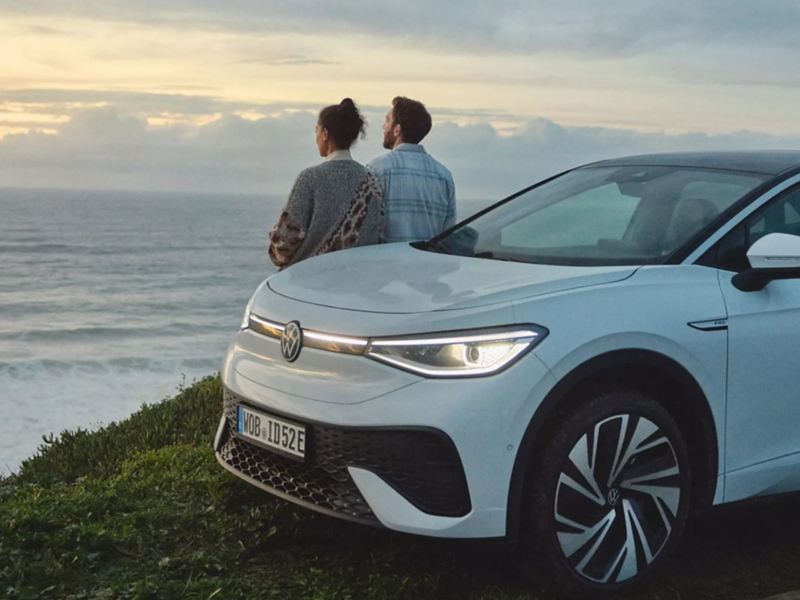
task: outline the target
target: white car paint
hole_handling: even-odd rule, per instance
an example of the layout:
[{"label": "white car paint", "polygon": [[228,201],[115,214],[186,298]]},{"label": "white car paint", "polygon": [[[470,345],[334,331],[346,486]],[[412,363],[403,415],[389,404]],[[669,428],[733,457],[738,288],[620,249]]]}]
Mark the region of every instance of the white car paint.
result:
[{"label": "white car paint", "polygon": [[[298,319],[302,327],[331,334],[369,338],[529,323],[547,328],[549,336],[510,368],[491,376],[465,380],[429,379],[366,358],[306,348],[297,362],[289,363],[281,358],[279,341],[246,329],[238,333],[229,350],[222,374],[224,386],[261,408],[315,422],[349,426],[430,427],[444,432],[454,443],[464,467],[472,509],[462,517],[438,517],[421,512],[375,474],[355,466],[349,473],[379,520],[391,529],[438,537],[493,537],[507,535],[509,492],[514,464],[527,426],[556,384],[590,359],[615,350],[648,350],[670,359],[688,371],[706,398],[719,445],[715,504],[764,494],[800,490],[800,403],[797,392],[800,387],[800,279],[775,281],[756,292],[741,292],[731,284],[732,273],[697,263],[707,248],[787,185],[785,181],[755,200],[708,237],[681,265],[571,267],[523,264],[440,254],[398,244],[353,249],[307,260],[268,279],[253,297],[249,311],[282,324]],[[754,267],[773,265],[781,255],[783,266],[800,265],[800,238],[784,234],[781,238],[764,238],[748,254]]]}]

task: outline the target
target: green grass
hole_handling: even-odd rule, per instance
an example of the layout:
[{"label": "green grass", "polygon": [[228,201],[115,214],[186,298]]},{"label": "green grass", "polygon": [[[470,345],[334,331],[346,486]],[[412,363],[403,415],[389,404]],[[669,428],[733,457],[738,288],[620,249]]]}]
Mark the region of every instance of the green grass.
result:
[{"label": "green grass", "polygon": [[[544,597],[510,568],[502,546],[485,542],[447,541],[414,537],[337,521],[277,500],[227,474],[215,461],[210,446],[220,412],[220,384],[217,378],[207,378],[161,404],[145,407],[127,420],[95,432],[65,433],[23,464],[19,474],[0,482],[0,598],[204,598],[295,598],[328,599],[452,598],[505,600]],[[689,537],[665,572],[653,584],[628,598],[758,598],[800,587],[800,515],[797,496],[716,510],[693,523]]]}]

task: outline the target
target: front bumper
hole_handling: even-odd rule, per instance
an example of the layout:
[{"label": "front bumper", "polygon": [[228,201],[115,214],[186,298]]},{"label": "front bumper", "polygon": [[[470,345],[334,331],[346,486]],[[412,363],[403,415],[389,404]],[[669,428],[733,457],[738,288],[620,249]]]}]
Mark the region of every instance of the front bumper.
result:
[{"label": "front bumper", "polygon": [[[231,420],[223,417],[216,447],[218,460],[231,472],[272,493],[327,514],[406,532],[439,537],[468,538],[505,537],[508,497],[517,450],[532,416],[554,381],[548,369],[532,352],[498,375],[471,379],[423,379],[366,358],[306,348],[295,363],[288,363],[281,357],[279,341],[246,330],[240,333],[230,348],[221,374],[229,404],[243,401],[254,408],[325,431],[323,452],[315,454],[314,443],[309,447],[310,457],[300,464],[267,451],[244,446],[231,430]],[[450,468],[433,477],[419,466],[415,453],[424,440],[407,438],[388,453],[391,465],[401,465],[400,485],[385,463],[387,442],[367,440],[362,432],[427,432],[447,441]],[[433,497],[443,490],[446,501],[433,510],[408,490],[402,479],[425,482],[418,487]],[[467,482],[462,497],[452,491],[463,484],[457,481]],[[443,472],[453,478],[450,484],[442,486]],[[442,504],[459,508],[442,512]],[[378,462],[363,459],[372,453]]]},{"label": "front bumper", "polygon": [[376,474],[419,510],[437,516],[458,517],[468,514],[471,507],[463,468],[452,441],[440,432],[424,429],[334,427],[316,423],[305,423],[308,438],[309,451],[304,461],[292,459],[252,444],[236,435],[236,407],[240,404],[254,406],[252,402],[224,388],[224,414],[215,449],[218,460],[231,472],[269,492],[312,509],[348,520],[373,525],[380,524],[350,475],[348,468],[359,468]]}]

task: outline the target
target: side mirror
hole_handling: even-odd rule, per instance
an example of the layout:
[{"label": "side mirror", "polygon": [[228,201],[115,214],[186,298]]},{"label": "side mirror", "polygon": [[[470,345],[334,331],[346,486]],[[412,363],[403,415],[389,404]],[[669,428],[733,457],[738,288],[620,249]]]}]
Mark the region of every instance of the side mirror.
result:
[{"label": "side mirror", "polygon": [[763,289],[771,280],[782,279],[800,278],[800,236],[781,233],[773,233],[765,236],[754,243],[747,252],[747,257],[751,267],[733,277],[732,282],[735,287],[742,291],[757,291]]}]

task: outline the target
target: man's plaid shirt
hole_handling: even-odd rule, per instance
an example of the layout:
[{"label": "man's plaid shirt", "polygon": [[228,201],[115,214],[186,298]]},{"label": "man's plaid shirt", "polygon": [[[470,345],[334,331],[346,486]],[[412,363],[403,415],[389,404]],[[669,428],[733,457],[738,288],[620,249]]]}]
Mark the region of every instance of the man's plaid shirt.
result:
[{"label": "man's plaid shirt", "polygon": [[429,239],[455,223],[456,218],[454,182],[450,171],[426,153],[424,147],[418,144],[402,143],[390,152],[372,161],[368,166],[376,175],[382,188],[386,214],[386,242],[411,241]]}]

